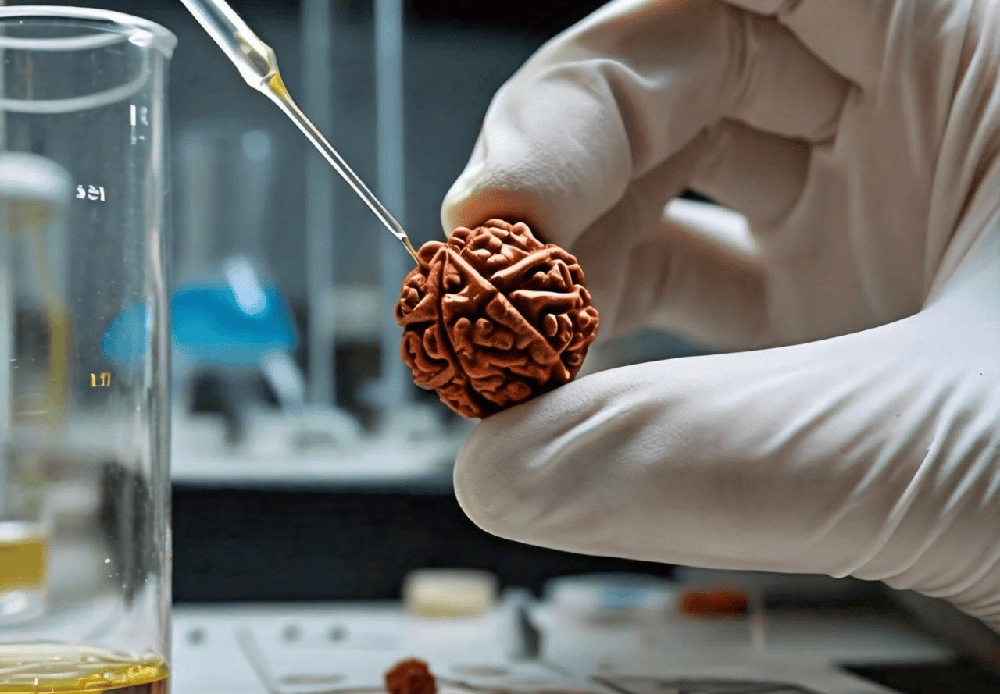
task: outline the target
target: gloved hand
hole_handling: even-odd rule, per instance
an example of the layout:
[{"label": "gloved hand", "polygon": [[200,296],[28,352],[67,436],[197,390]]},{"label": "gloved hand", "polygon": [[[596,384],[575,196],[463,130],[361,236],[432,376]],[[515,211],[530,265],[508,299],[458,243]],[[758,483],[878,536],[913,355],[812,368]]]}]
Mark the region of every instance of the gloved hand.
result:
[{"label": "gloved hand", "polygon": [[[1000,3],[992,0],[666,0],[613,2],[543,47],[495,96],[468,167],[449,193],[441,213],[446,230],[494,217],[521,219],[580,258],[606,338],[643,325],[660,326],[715,346],[726,353],[630,366],[589,376],[480,422],[461,451],[455,470],[456,495],[468,515],[486,531],[524,542],[574,551],[704,567],[850,575],[945,598],[1000,631]],[[692,215],[694,204],[667,204],[686,186],[702,192],[743,216]]]}]

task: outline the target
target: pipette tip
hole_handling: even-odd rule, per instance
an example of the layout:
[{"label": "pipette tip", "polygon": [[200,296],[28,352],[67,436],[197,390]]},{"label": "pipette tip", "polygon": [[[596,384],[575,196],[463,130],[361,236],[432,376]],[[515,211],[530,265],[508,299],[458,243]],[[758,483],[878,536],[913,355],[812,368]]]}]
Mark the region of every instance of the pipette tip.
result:
[{"label": "pipette tip", "polygon": [[403,237],[402,241],[406,249],[410,255],[419,266],[419,260],[416,252],[409,238],[407,237]]}]

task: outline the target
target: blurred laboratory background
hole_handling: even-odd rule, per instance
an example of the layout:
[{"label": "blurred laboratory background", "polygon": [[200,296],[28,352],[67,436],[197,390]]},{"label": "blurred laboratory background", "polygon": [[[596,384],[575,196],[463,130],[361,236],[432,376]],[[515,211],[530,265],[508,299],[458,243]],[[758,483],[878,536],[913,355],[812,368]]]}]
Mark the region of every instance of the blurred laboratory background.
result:
[{"label": "blurred laboratory background", "polygon": [[[56,2],[131,13],[158,22],[179,37],[169,75],[173,257],[173,431],[172,436],[174,596],[176,602],[251,600],[365,600],[397,598],[407,571],[438,566],[487,569],[504,584],[538,590],[552,576],[604,568],[669,574],[669,567],[576,556],[503,542],[478,530],[462,515],[451,490],[451,466],[471,423],[455,416],[431,394],[418,390],[398,355],[400,333],[391,310],[411,260],[378,220],[276,107],[247,84],[178,0]],[[595,1],[497,4],[452,0],[234,0],[231,5],[275,52],[291,96],[408,231],[415,245],[443,236],[439,204],[466,162],[493,93],[543,42],[602,4]],[[691,354],[695,348],[664,335],[640,335],[592,354],[594,369],[650,358]]]}]

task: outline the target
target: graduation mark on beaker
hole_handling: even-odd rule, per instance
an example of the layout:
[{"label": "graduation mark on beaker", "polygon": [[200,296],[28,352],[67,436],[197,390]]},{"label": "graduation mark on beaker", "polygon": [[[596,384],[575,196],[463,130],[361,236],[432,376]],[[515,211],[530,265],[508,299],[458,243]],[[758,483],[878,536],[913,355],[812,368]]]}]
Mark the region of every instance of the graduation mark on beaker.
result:
[{"label": "graduation mark on beaker", "polygon": [[80,184],[77,188],[76,199],[87,199],[93,201],[106,201],[106,197],[105,188],[91,185],[86,187]]},{"label": "graduation mark on beaker", "polygon": [[110,372],[101,372],[100,374],[92,373],[90,374],[91,378],[91,387],[110,387],[112,375]]},{"label": "graduation mark on beaker", "polygon": [[133,104],[134,105],[130,105],[130,118],[132,127],[136,127],[140,123],[145,126],[149,126],[150,124],[148,118],[148,107],[139,107]]},{"label": "graduation mark on beaker", "polygon": [[131,144],[137,144],[137,142],[145,140],[147,136],[138,134],[138,127],[141,126],[149,127],[150,124],[148,115],[149,111],[148,107],[139,107],[133,104],[130,107]]}]

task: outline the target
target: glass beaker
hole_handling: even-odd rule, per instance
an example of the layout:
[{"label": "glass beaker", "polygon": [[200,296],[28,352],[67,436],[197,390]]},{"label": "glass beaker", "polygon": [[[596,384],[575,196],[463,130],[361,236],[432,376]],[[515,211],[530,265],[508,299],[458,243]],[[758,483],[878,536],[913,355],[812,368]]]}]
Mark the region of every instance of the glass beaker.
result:
[{"label": "glass beaker", "polygon": [[169,531],[169,262],[166,77],[175,37],[157,24],[117,13],[67,7],[0,6],[0,495],[0,564],[22,568],[0,574],[0,645],[0,692],[166,692],[169,669],[170,550]]}]

